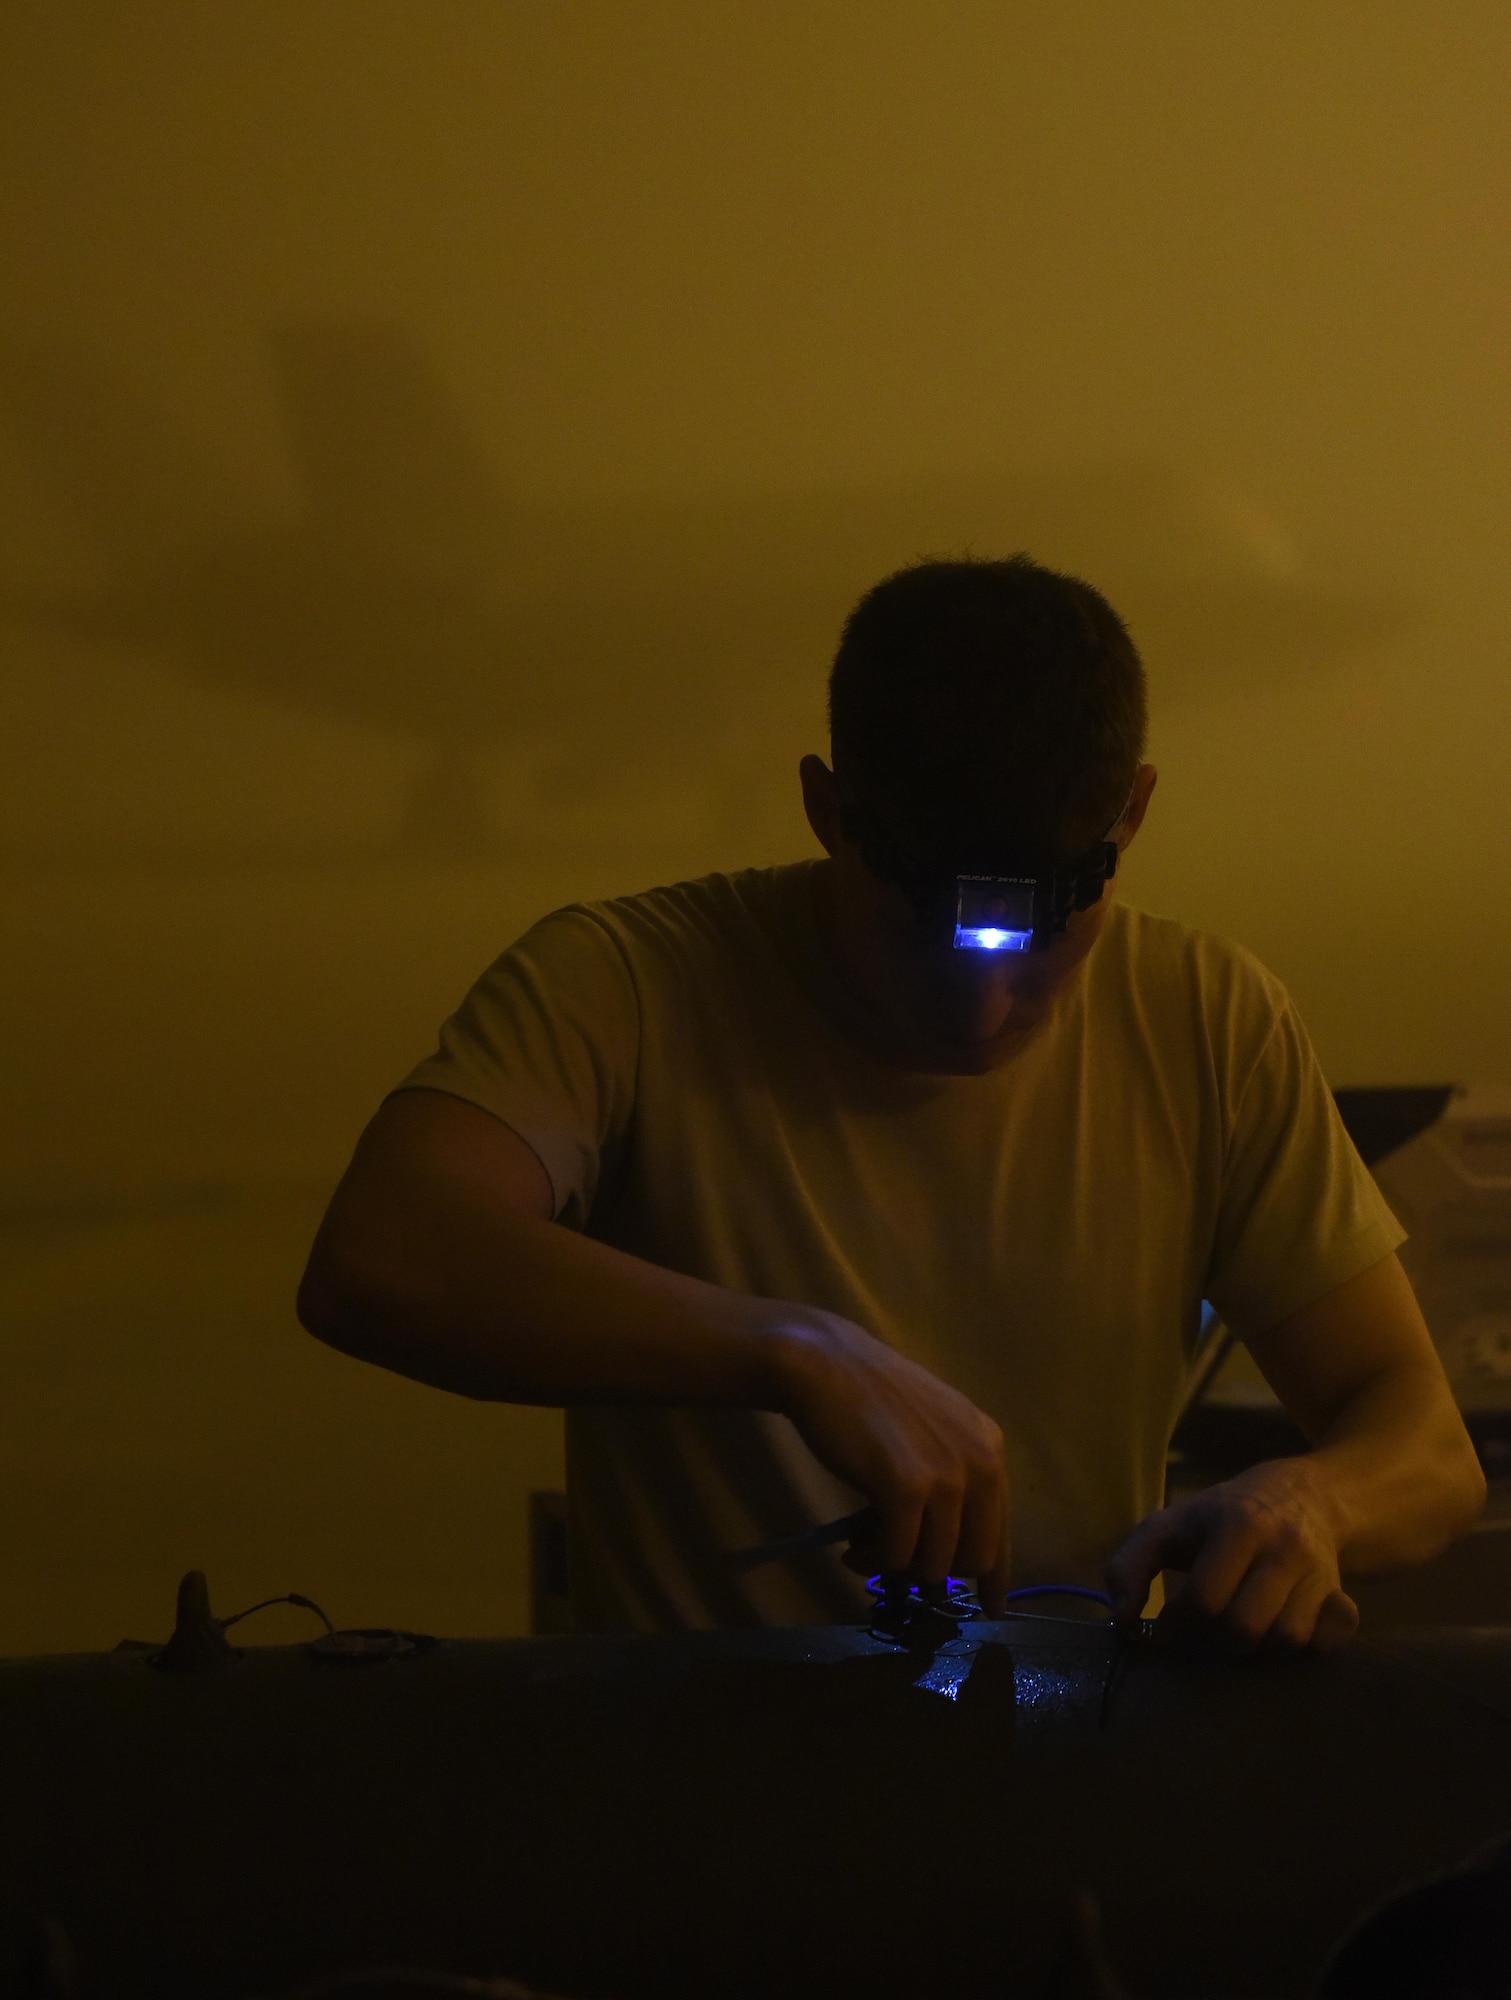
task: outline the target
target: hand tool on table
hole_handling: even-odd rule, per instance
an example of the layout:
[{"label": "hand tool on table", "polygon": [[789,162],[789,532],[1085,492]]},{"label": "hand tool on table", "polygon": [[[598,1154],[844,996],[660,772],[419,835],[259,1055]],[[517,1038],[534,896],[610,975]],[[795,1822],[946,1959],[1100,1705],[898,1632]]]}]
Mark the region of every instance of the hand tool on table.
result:
[{"label": "hand tool on table", "polygon": [[866,1507],[837,1520],[815,1526],[774,1542],[732,1552],[727,1559],[732,1569],[742,1574],[771,1563],[841,1542],[855,1541],[874,1531],[878,1524],[874,1508]]}]

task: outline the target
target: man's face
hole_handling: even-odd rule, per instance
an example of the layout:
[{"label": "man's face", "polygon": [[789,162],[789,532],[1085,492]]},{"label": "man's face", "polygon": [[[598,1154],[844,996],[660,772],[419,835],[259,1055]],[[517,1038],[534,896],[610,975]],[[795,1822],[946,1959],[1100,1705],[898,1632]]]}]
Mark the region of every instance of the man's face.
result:
[{"label": "man's face", "polygon": [[[871,873],[856,842],[843,833],[834,776],[817,757],[802,763],[804,797],[810,823],[830,857],[828,890],[834,942],[860,1008],[871,1018],[856,1022],[866,1039],[903,1067],[938,1073],[981,1074],[1008,1060],[1046,1016],[1091,949],[1105,922],[1113,887],[1109,884],[1100,902],[1074,914],[1046,949],[1017,952],[956,949],[951,925],[922,923],[903,890]],[[1142,820],[1155,777],[1153,767],[1142,765],[1116,838],[1125,847]]]}]

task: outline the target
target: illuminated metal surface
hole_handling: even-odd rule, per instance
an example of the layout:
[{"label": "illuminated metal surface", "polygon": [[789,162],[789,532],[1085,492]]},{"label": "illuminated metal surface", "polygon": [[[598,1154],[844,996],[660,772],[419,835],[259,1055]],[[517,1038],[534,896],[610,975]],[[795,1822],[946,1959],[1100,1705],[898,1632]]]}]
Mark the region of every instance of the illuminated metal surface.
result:
[{"label": "illuminated metal surface", "polygon": [[1068,1719],[1088,1707],[1088,1677],[1084,1670],[1076,1672],[1063,1670],[1045,1660],[1015,1662],[1014,1682],[1016,1702],[1020,1710],[1037,1710],[1042,1716]]},{"label": "illuminated metal surface", "polygon": [[964,1682],[968,1678],[974,1659],[974,1654],[963,1650],[959,1652],[943,1651],[935,1656],[926,1669],[912,1684],[920,1690],[936,1694],[952,1701],[956,1699]]}]

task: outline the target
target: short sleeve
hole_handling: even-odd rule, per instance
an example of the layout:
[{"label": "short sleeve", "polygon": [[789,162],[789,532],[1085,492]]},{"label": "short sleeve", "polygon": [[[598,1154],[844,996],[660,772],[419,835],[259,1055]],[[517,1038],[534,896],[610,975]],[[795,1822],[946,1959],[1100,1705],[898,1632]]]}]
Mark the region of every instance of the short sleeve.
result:
[{"label": "short sleeve", "polygon": [[1277,1005],[1259,1053],[1241,1083],[1227,1125],[1219,1210],[1205,1296],[1241,1336],[1256,1337],[1386,1257],[1406,1236],[1349,1138],[1307,1036],[1288,996],[1272,985]]},{"label": "short sleeve", "polygon": [[441,1030],[438,1050],[405,1077],[397,1089],[436,1089],[475,1104],[510,1126],[540,1157],[552,1184],[557,1220],[584,1228],[603,1175],[623,1146],[633,1113],[641,1025],[636,987],[625,953],[609,928],[588,909],[575,907],[556,912],[535,925],[488,968]]}]

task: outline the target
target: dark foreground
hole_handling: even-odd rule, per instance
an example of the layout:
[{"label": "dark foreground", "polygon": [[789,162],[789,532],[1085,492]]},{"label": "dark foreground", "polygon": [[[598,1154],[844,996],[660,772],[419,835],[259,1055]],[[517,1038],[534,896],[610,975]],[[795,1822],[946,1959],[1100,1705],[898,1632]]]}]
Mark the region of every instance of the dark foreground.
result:
[{"label": "dark foreground", "polygon": [[[1382,1900],[1511,1832],[1511,1630],[1400,1633],[1331,1658],[1273,1665],[1199,1657],[1083,1622],[1024,1617],[967,1624],[939,1650],[901,1648],[850,1628],[648,1639],[457,1642],[356,1664],[295,1647],[255,1648],[198,1672],[162,1672],[142,1651],[0,1663],[0,1993],[75,1989],[87,2000],[251,2000],[366,1965],[422,1967],[613,2000],[938,2000],[1063,1992],[1065,1938],[1083,1890],[1099,1905],[1107,1954],[1132,1994],[1172,1999],[1311,1994],[1343,1938]],[[45,1936],[65,1937],[78,1969],[43,1966]]]}]

